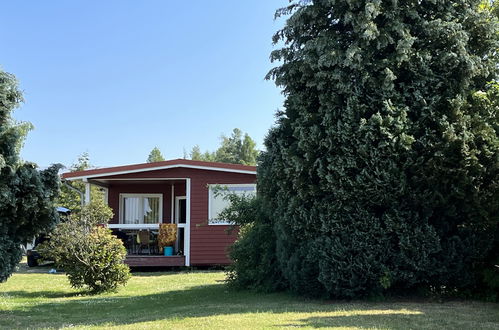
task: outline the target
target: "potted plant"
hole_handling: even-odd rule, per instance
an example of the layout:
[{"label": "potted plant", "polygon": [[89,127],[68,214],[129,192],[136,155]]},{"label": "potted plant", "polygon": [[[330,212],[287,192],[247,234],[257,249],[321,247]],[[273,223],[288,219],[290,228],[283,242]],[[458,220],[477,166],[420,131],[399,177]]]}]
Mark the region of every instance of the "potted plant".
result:
[{"label": "potted plant", "polygon": [[158,239],[158,243],[160,250],[163,250],[163,254],[166,256],[173,256],[173,246],[175,243],[177,236],[177,224],[166,223],[164,224],[160,224],[159,228]]}]

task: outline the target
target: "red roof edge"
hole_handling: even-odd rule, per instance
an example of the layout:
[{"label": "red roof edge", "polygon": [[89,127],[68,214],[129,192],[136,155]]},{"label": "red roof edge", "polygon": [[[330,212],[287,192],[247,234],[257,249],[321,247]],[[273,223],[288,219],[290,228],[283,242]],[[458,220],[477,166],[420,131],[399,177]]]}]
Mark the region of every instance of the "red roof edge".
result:
[{"label": "red roof edge", "polygon": [[79,177],[90,177],[93,175],[112,174],[119,172],[137,171],[149,169],[153,170],[156,168],[171,166],[175,166],[176,165],[180,167],[183,165],[204,167],[240,171],[256,171],[256,166],[252,166],[237,164],[232,164],[216,162],[209,162],[192,160],[182,159],[174,159],[165,161],[150,163],[145,163],[128,165],[111,167],[86,170],[82,171],[68,172],[62,174],[62,179],[65,179]]}]

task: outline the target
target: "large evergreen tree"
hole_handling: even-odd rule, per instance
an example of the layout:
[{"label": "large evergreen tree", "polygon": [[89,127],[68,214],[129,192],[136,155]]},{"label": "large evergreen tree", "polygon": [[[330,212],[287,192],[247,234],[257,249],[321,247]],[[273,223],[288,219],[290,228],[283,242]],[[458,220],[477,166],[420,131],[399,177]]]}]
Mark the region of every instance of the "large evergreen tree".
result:
[{"label": "large evergreen tree", "polygon": [[284,47],[273,52],[271,58],[282,62],[268,74],[282,89],[286,98],[276,126],[268,135],[258,171],[259,194],[272,214],[266,221],[274,229],[276,268],[286,285],[296,292],[339,297],[352,297],[379,293],[388,288],[395,290],[427,285],[478,290],[482,287],[483,274],[491,271],[498,248],[498,126],[499,86],[495,83],[498,67],[498,22],[487,6],[476,0],[446,1],[325,0],[321,1],[297,1],[278,12],[278,16],[290,14],[285,26],[273,39]]},{"label": "large evergreen tree", "polygon": [[38,171],[35,164],[22,161],[19,157],[19,152],[28,126],[15,122],[11,115],[13,110],[17,107],[22,100],[22,96],[15,79],[12,75],[0,70],[0,282],[6,280],[11,274],[21,259],[22,254],[21,245],[32,239],[36,235],[54,225],[57,219],[57,215],[54,205],[54,200],[58,194],[59,187],[58,166],[53,166],[43,171]]}]

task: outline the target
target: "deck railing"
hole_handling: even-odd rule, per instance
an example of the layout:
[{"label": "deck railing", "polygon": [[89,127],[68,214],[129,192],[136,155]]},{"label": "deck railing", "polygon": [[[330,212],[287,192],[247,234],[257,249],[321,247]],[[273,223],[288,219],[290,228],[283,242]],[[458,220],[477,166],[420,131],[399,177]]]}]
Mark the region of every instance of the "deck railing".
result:
[{"label": "deck railing", "polygon": [[[108,227],[112,230],[114,235],[121,239],[129,255],[162,255],[162,251],[160,251],[157,240],[159,229],[159,224],[109,224]],[[177,239],[174,248],[173,255],[183,255],[183,236],[185,224],[177,224]]]}]

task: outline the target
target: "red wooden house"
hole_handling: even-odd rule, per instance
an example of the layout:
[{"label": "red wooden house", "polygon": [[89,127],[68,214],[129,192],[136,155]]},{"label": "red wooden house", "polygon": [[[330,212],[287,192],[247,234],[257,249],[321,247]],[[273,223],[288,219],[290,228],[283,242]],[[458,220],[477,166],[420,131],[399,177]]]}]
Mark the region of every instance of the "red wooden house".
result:
[{"label": "red wooden house", "polygon": [[[219,194],[215,194],[216,187],[222,186],[232,193],[250,194],[256,191],[256,167],[241,165],[177,159],[168,161],[95,169],[76,172],[69,172],[62,175],[63,180],[82,180],[86,184],[85,201],[89,202],[91,184],[103,188],[107,202],[114,212],[114,218],[109,222],[109,227],[124,240],[129,252],[126,261],[130,266],[186,266],[225,265],[231,262],[227,256],[227,248],[235,241],[235,233],[227,234],[228,224],[218,220],[217,215],[229,203]],[[154,235],[158,233],[159,223],[176,223],[178,230],[174,256],[163,256],[154,252],[154,246],[145,248],[136,244],[138,232],[143,237],[145,231],[150,232],[151,244],[154,245]]]}]

